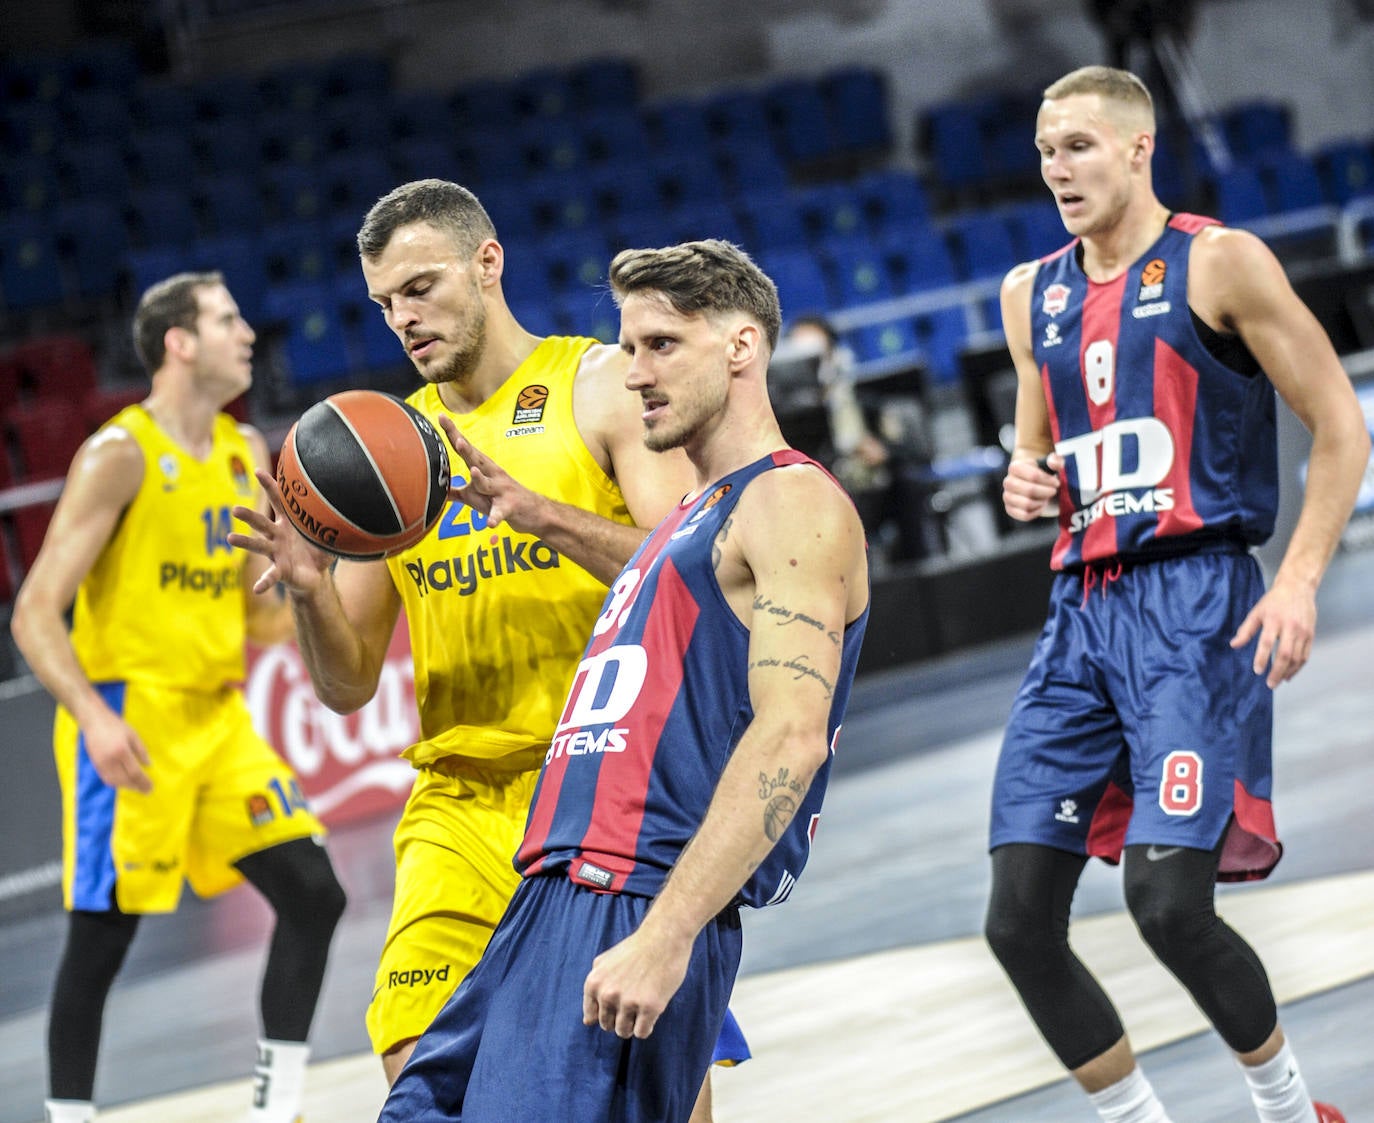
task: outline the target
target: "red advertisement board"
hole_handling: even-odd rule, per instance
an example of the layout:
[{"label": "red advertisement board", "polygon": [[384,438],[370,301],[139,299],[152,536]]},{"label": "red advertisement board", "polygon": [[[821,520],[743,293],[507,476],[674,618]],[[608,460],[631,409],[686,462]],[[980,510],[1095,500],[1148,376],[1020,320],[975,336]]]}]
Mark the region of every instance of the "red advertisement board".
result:
[{"label": "red advertisement board", "polygon": [[246,695],[256,728],[291,764],[314,811],[330,826],[398,808],[407,797],[415,774],[411,764],[398,755],[419,738],[413,671],[407,632],[403,621],[392,638],[375,697],[355,714],[339,715],[327,709],[317,698],[298,648],[289,644],[249,650]]}]

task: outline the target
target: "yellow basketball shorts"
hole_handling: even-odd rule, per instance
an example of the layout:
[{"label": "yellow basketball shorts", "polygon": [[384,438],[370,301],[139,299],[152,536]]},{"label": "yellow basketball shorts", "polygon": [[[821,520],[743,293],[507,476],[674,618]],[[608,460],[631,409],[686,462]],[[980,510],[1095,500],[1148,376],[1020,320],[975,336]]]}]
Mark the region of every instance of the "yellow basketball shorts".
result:
[{"label": "yellow basketball shorts", "polygon": [[520,880],[511,862],[522,838],[538,771],[503,771],[454,757],[420,769],[395,833],[396,880],[392,914],[365,1021],[373,1047],[380,1055],[423,1033],[461,981],[477,963]]},{"label": "yellow basketball shorts", "polygon": [[71,714],[59,705],[54,726],[54,748],[63,804],[63,892],[67,909],[105,911],[114,904],[127,913],[171,912],[177,908],[184,880],[202,897],[223,893],[243,880],[233,864],[248,855],[286,841],[325,834],[323,826],[309,810],[292,769],[255,731],[242,693],[234,688],[201,692],[122,682],[97,684],[107,703],[138,732],[149,754],[152,791],[147,794],[109,787],[99,778],[86,752],[84,739]]}]

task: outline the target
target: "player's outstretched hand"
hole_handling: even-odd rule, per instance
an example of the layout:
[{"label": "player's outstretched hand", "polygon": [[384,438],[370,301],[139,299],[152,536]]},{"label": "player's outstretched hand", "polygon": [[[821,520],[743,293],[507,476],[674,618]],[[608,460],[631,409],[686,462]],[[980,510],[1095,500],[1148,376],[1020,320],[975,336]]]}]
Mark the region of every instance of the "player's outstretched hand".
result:
[{"label": "player's outstretched hand", "polygon": [[692,941],[676,946],[654,938],[642,928],[596,957],[584,984],[584,1025],[598,1025],[624,1039],[649,1037],[661,1014],[684,980],[692,949]]},{"label": "player's outstretched hand", "polygon": [[535,532],[533,519],[540,497],[516,481],[490,457],[480,451],[463,436],[453,419],[441,414],[439,423],[456,454],[467,467],[467,481],[458,486],[459,472],[455,470],[450,495],[485,517],[488,526],[495,527],[505,522],[517,531]]},{"label": "player's outstretched hand", "polygon": [[330,554],[312,545],[290,523],[285,514],[284,500],[276,480],[260,468],[255,474],[271,505],[271,516],[253,508],[238,505],[232,509],[234,517],[249,526],[253,534],[229,533],[228,540],[231,545],[266,558],[271,563],[252,588],[255,593],[265,592],[279,582],[289,590],[299,594],[309,594],[319,587],[333,560]]},{"label": "player's outstretched hand", "polygon": [[1038,461],[1021,458],[1011,460],[1003,484],[1003,496],[1004,508],[1010,517],[1019,521],[1031,521],[1051,511],[1051,506],[1057,496],[1060,482],[1058,475],[1064,464],[1063,457],[1056,453],[1052,453]]},{"label": "player's outstretched hand", "polygon": [[152,781],[145,769],[151,762],[145,747],[135,730],[113,712],[84,723],[81,730],[86,753],[101,780],[111,787],[128,789],[146,794],[152,791]]},{"label": "player's outstretched hand", "polygon": [[1251,610],[1229,643],[1234,650],[1244,647],[1258,635],[1253,662],[1254,673],[1267,676],[1266,683],[1272,689],[1295,676],[1309,659],[1318,611],[1314,592],[1279,577]]}]

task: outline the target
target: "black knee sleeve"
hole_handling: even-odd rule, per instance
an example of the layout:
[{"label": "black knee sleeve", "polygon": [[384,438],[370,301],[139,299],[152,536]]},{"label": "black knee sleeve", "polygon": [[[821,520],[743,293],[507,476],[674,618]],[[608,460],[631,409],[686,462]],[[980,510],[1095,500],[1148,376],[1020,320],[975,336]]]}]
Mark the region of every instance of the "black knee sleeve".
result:
[{"label": "black knee sleeve", "polygon": [[1139,845],[1125,849],[1124,883],[1127,905],[1144,940],[1160,961],[1187,990],[1229,1047],[1237,1053],[1248,1053],[1262,1046],[1277,1025],[1276,1005],[1265,969],[1253,949],[1216,914],[1214,898],[1219,849],[1210,853],[1198,850],[1166,848],[1160,857],[1159,848]]},{"label": "black knee sleeve", "polygon": [[1068,926],[1072,898],[1086,858],[1036,845],[1012,844],[996,848],[992,855],[992,888],[985,928],[986,941],[1018,992],[1030,1016],[1052,1050],[1067,1069],[1074,1070],[1108,1050],[1124,1036],[1122,1024],[1104,991],[1068,945]]},{"label": "black knee sleeve", "polygon": [[54,984],[48,1023],[49,1088],[51,1098],[91,1101],[104,1011],[109,988],[119,972],[138,925],[139,917],[113,910],[106,912],[75,911],[69,914],[67,939]]},{"label": "black knee sleeve", "polygon": [[240,871],[265,897],[277,915],[262,982],[261,1005],[263,1036],[271,1040],[305,1041],[319,997],[333,933],[347,901],[324,847],[309,839],[298,839],[249,855],[236,864]]}]

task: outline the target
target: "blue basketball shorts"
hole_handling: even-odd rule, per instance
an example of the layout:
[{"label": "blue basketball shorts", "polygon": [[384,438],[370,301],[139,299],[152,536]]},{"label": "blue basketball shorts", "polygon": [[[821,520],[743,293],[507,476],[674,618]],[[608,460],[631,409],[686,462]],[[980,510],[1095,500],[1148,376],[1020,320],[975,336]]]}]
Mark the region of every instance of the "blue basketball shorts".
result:
[{"label": "blue basketball shorts", "polygon": [[594,892],[555,874],[523,880],[482,958],[421,1038],[390,1093],[378,1123],[511,1123],[668,1123],[689,1118],[724,1023],[742,949],[738,912],[731,909],[709,924],[697,938],[685,979],[648,1038],[626,1040],[582,1021],[583,983],[596,955],[635,932],[652,902],[649,898]]},{"label": "blue basketball shorts", "polygon": [[1118,862],[1124,845],[1149,844],[1211,850],[1227,832],[1219,876],[1223,881],[1266,877],[1281,855],[1272,815],[1272,692],[1252,668],[1256,641],[1236,651],[1228,643],[1265,589],[1258,564],[1247,552],[1224,550],[1056,576],[1048,616],[1009,717],[993,784],[990,844],[1034,843]]}]

